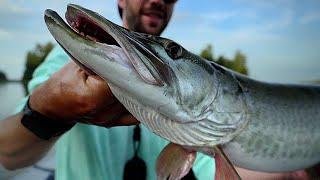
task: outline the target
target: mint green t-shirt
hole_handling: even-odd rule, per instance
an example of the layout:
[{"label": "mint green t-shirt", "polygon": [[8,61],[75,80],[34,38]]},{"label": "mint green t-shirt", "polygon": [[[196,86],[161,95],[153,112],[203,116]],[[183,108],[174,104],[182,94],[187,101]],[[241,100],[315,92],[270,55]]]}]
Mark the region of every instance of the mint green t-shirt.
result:
[{"label": "mint green t-shirt", "polygon": [[[56,145],[56,155],[57,159],[55,176],[57,180],[122,180],[124,168],[126,162],[134,156],[132,136],[134,127],[119,127],[107,128],[89,125],[78,124],[62,136],[58,141]],[[168,142],[160,137],[157,136],[141,125],[141,141],[138,156],[145,161],[147,168],[147,180],[156,180],[155,164],[158,155]],[[59,47],[55,47],[50,53],[46,59],[35,71],[33,77],[28,86],[29,92],[45,81],[55,72],[64,66],[70,59],[66,53]],[[201,180],[214,179],[215,167],[214,159],[198,152],[197,157],[192,169],[197,179]],[[26,101],[26,97],[17,109],[18,111],[22,109]]]}]

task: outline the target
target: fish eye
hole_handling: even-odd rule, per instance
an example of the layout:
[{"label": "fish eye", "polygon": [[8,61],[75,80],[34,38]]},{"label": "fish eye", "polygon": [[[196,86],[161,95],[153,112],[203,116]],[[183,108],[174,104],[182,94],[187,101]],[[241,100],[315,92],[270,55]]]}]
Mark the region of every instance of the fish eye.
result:
[{"label": "fish eye", "polygon": [[165,49],[168,55],[173,59],[177,59],[181,57],[182,55],[182,47],[176,43],[174,42],[169,42],[169,43],[165,45]]}]

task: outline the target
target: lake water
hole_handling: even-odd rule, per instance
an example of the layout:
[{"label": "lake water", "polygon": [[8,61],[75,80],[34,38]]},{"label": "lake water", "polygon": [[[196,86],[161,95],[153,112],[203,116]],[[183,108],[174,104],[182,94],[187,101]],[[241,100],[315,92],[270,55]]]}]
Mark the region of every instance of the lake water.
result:
[{"label": "lake water", "polygon": [[17,105],[22,99],[25,95],[25,90],[22,84],[23,83],[0,83],[0,119],[2,119],[13,113]]}]

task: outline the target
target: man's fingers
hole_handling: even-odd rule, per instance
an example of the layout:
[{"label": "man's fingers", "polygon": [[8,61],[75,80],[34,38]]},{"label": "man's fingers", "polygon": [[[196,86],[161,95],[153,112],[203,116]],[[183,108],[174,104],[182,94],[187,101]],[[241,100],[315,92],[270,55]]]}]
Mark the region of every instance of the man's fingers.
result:
[{"label": "man's fingers", "polygon": [[130,114],[125,114],[127,115],[122,116],[119,120],[115,121],[114,126],[123,126],[136,125],[140,123],[135,117]]},{"label": "man's fingers", "polygon": [[67,89],[67,90],[76,92],[78,96],[84,105],[81,112],[86,112],[81,115],[77,117],[78,121],[83,123],[97,125],[106,127],[134,125],[139,123],[117,100],[113,95],[106,81],[97,75],[89,73],[82,69],[74,62],[70,62],[62,69],[60,74],[65,81],[77,88]]},{"label": "man's fingers", "polygon": [[110,127],[121,126],[125,126],[136,125],[140,123],[137,119],[130,114],[123,114],[116,119],[114,119],[101,125],[102,126],[109,128]]},{"label": "man's fingers", "polygon": [[100,126],[106,127],[108,128],[116,126],[125,126],[136,125],[140,123],[135,117],[130,114],[121,114],[116,117],[116,118],[109,120],[108,120],[97,122],[91,123]]},{"label": "man's fingers", "polygon": [[106,106],[104,110],[95,115],[94,119],[86,120],[84,117],[81,121],[80,119],[79,122],[83,122],[89,124],[94,124],[100,126],[106,127],[121,126],[125,126],[137,124],[139,123],[124,107],[123,105],[118,102],[115,102],[110,105]]}]

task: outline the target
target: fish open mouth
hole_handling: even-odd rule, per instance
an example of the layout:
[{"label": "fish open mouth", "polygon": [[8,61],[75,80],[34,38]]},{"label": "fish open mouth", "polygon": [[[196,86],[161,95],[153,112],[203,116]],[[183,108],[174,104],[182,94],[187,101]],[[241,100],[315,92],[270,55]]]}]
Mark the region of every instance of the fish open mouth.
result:
[{"label": "fish open mouth", "polygon": [[86,43],[93,47],[100,46],[116,46],[121,49],[128,59],[130,64],[145,82],[155,85],[163,85],[163,81],[160,77],[154,64],[155,59],[159,60],[137,37],[134,33],[122,27],[115,24],[92,11],[76,5],[71,4],[67,6],[67,11],[65,16],[68,23],[67,25],[62,18],[55,12],[51,10],[46,10],[45,15],[45,20],[51,33],[61,46],[79,66],[90,74],[95,73],[90,68],[74,56],[74,53],[71,53],[69,49],[64,45],[69,43],[67,42],[61,43],[63,40],[57,36],[60,34],[54,31],[59,25],[61,31],[69,36],[75,37],[79,43]]},{"label": "fish open mouth", "polygon": [[84,13],[80,11],[74,12],[74,10],[69,6],[66,13],[66,19],[71,28],[79,35],[86,39],[105,44],[110,45],[115,45],[121,48],[121,47],[113,37],[97,23],[87,15]]},{"label": "fish open mouth", "polygon": [[[121,47],[113,37],[107,32],[97,23],[87,15],[81,11],[76,11],[71,7],[73,6],[68,6],[67,11],[65,15],[66,20],[69,25],[68,27],[75,33],[79,36],[86,40],[95,42],[96,43],[100,43],[106,45],[114,45],[120,48],[122,48]],[[73,60],[75,62],[84,70],[89,74],[94,75],[96,75],[96,73],[82,63],[70,53],[62,46],[64,49],[69,55]],[[61,45],[59,42],[58,43]],[[126,62],[129,63],[131,62]]]}]

